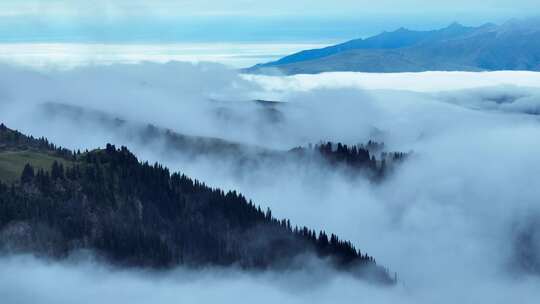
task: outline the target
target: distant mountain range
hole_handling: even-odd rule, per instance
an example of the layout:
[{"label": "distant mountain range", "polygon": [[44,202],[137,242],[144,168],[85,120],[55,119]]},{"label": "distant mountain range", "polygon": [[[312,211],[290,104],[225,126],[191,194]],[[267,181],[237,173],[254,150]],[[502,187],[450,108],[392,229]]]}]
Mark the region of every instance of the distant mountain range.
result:
[{"label": "distant mountain range", "polygon": [[521,70],[540,71],[540,17],[522,20],[512,20],[500,25],[490,23],[477,27],[470,27],[454,23],[443,29],[427,31],[417,31],[401,28],[392,32],[386,32],[364,39],[357,39],[320,49],[307,50],[284,57],[276,61],[257,65],[244,70],[249,73],[259,73],[310,74],[335,71],[382,72],[416,72],[437,70],[442,71],[474,71]]}]

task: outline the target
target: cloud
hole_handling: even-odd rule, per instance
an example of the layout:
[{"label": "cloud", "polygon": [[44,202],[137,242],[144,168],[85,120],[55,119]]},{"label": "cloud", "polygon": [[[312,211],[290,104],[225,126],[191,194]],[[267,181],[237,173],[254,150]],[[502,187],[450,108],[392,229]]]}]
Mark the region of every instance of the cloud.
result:
[{"label": "cloud", "polygon": [[[538,221],[540,191],[534,178],[540,171],[540,146],[536,139],[540,129],[537,117],[521,112],[529,107],[499,108],[496,96],[536,96],[536,88],[497,86],[501,84],[528,86],[539,77],[537,73],[506,72],[502,73],[328,74],[311,76],[260,78],[242,76],[219,65],[163,64],[97,66],[64,71],[37,72],[11,67],[0,68],[0,119],[12,127],[37,136],[46,136],[59,144],[72,148],[91,148],[109,141],[130,146],[141,159],[160,162],[215,186],[238,190],[264,207],[270,206],[276,216],[290,218],[293,223],[336,233],[377,258],[378,262],[399,273],[400,283],[396,288],[381,289],[332,273],[324,284],[313,286],[310,274],[253,274],[214,270],[198,273],[180,269],[169,273],[153,274],[109,269],[89,263],[53,263],[22,257],[0,259],[0,291],[25,303],[37,299],[53,303],[81,298],[96,302],[131,300],[140,303],[160,301],[230,302],[238,299],[292,303],[316,302],[433,303],[506,302],[535,303],[540,295],[538,273],[529,266],[539,263],[537,249],[540,245],[535,225]],[[373,137],[383,141],[389,150],[414,151],[411,157],[381,184],[373,184],[363,179],[352,179],[341,171],[322,166],[291,164],[238,168],[233,163],[211,155],[193,160],[156,142],[146,146],[129,135],[135,128],[115,129],[91,115],[74,120],[61,114],[53,117],[40,109],[40,103],[52,101],[95,110],[136,123],[149,123],[181,133],[222,138],[250,147],[281,150],[321,140],[342,141],[349,144],[364,142]],[[277,98],[284,102],[273,106],[281,119],[268,119],[261,106],[250,101],[255,98]],[[66,283],[72,293],[61,293],[49,284],[51,276]]]},{"label": "cloud", "polygon": [[[0,292],[7,303],[68,303],[75,301],[79,303],[113,303],[117,302],[144,303],[163,303],[178,302],[201,303],[229,302],[288,303],[326,303],[333,300],[340,300],[340,303],[356,303],[359,298],[368,299],[368,295],[374,294],[370,287],[361,285],[356,281],[350,278],[327,276],[323,274],[303,273],[280,274],[276,273],[245,273],[234,270],[207,269],[196,272],[192,270],[180,269],[163,273],[155,273],[147,271],[125,271],[112,269],[90,262],[80,263],[76,265],[67,263],[49,264],[30,257],[0,258],[0,264],[3,270],[0,276]],[[392,298],[380,293],[381,298]],[[56,277],[54,281],[49,277]]]},{"label": "cloud", "polygon": [[529,114],[536,115],[540,115],[540,90],[537,88],[528,88],[506,85],[486,88],[482,88],[444,92],[440,93],[439,97],[451,103],[458,104],[469,108],[487,110]]},{"label": "cloud", "polygon": [[433,71],[417,73],[370,73],[348,72],[334,72],[311,75],[296,75],[283,77],[279,76],[251,75],[244,75],[245,78],[260,84],[269,90],[278,92],[285,91],[306,91],[323,88],[354,88],[375,90],[379,89],[392,90],[402,90],[420,92],[433,92],[477,88],[502,85],[510,85],[532,87],[539,87],[540,74],[536,72],[518,71],[503,71],[478,73],[474,72],[444,72]]},{"label": "cloud", "polygon": [[9,64],[16,64],[44,70],[53,68],[58,69],[68,69],[83,66],[117,64],[131,64],[148,62],[165,63],[173,61],[194,62],[218,62],[236,68],[244,68],[260,62],[273,60],[280,56],[299,51],[303,49],[316,48],[326,46],[321,44],[291,43],[223,43],[218,45],[207,43],[172,43],[159,45],[143,43],[117,44],[53,43],[3,43],[0,52],[0,61]]}]

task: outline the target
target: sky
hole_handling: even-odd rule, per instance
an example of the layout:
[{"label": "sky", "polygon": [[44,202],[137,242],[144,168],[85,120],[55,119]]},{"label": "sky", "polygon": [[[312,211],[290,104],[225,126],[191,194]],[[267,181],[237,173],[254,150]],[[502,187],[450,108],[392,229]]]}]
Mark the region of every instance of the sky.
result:
[{"label": "sky", "polygon": [[102,42],[106,43],[143,42],[163,42],[292,41],[331,42],[367,36],[386,30],[392,30],[402,26],[417,29],[428,29],[444,26],[454,21],[476,26],[487,22],[502,22],[511,18],[528,16],[536,10],[537,0],[486,0],[473,2],[464,0],[444,1],[414,0],[393,1],[343,0],[330,1],[308,0],[289,1],[217,0],[210,1],[166,0],[151,1],[147,0],[86,1],[78,0],[3,0],[0,4],[0,42]]},{"label": "sky", "polygon": [[486,0],[473,2],[465,0],[443,1],[421,0],[381,1],[355,0],[337,0],[333,1],[307,0],[288,1],[284,0],[266,1],[240,0],[96,0],[92,1],[72,0],[0,0],[0,62],[21,64],[35,68],[69,68],[82,65],[95,64],[184,61],[198,62],[205,61],[217,62],[236,68],[245,68],[261,62],[268,62],[299,51],[331,45],[358,38],[363,38],[404,27],[416,30],[430,30],[444,27],[456,21],[465,25],[476,26],[489,22],[502,23],[510,19],[529,17],[536,9],[536,0]]}]

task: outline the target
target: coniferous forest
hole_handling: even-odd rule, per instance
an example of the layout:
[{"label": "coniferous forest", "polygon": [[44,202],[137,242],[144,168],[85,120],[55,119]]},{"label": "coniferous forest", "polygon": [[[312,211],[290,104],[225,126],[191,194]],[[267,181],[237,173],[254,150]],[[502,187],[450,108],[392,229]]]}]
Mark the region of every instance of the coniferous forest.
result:
[{"label": "coniferous forest", "polygon": [[[141,162],[126,148],[107,144],[105,149],[74,152],[54,146],[45,139],[34,139],[1,125],[0,130],[0,151],[14,153],[32,153],[54,159],[49,167],[32,165],[40,163],[34,159],[25,164],[18,180],[0,182],[0,249],[9,252],[27,252],[42,256],[62,259],[79,250],[90,250],[98,256],[116,265],[165,269],[180,265],[192,267],[219,266],[235,266],[245,269],[259,270],[270,269],[297,269],[309,267],[311,258],[319,258],[333,268],[350,273],[355,276],[389,284],[395,280],[384,267],[377,265],[375,259],[336,235],[295,226],[288,220],[277,220],[269,209],[264,210],[236,191],[225,191],[207,186],[180,173],[172,172],[160,164]],[[340,144],[335,159],[342,157],[349,151]],[[329,155],[328,146],[319,146],[320,150]],[[364,155],[353,149],[355,155]],[[351,162],[359,161],[352,157]]]},{"label": "coniferous forest", "polygon": [[[338,169],[346,171],[350,177],[366,177],[375,182],[380,181],[405,159],[410,153],[388,151],[383,143],[370,140],[364,144],[350,145],[329,141],[300,146],[287,150],[268,149],[239,142],[230,141],[218,138],[182,134],[176,131],[151,124],[137,123],[100,111],[93,111],[80,107],[58,103],[46,103],[41,106],[47,115],[54,117],[66,117],[70,120],[87,122],[98,121],[113,133],[126,134],[136,142],[146,145],[153,145],[167,157],[172,158],[178,156],[194,160],[207,157],[211,157],[224,164],[230,163],[240,171],[247,169],[281,166],[293,164],[308,167],[314,164],[318,166],[325,165],[331,170]],[[276,109],[277,105],[271,102],[259,100],[254,102],[260,106],[257,110],[264,113],[277,111],[278,116],[284,115]],[[222,110],[226,112],[231,112],[230,108]],[[263,118],[272,120],[263,114]]]}]

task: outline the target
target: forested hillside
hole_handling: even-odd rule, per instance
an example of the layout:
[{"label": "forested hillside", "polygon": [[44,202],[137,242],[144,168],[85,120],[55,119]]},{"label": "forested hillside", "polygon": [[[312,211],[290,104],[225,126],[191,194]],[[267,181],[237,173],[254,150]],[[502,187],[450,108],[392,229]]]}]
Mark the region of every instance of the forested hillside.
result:
[{"label": "forested hillside", "polygon": [[[211,266],[236,266],[246,269],[271,269],[315,267],[311,260],[317,256],[330,266],[357,276],[385,283],[395,282],[386,269],[376,264],[375,260],[349,242],[340,239],[335,235],[294,226],[287,220],[277,220],[268,209],[264,211],[240,193],[211,188],[180,173],[172,173],[162,165],[142,163],[125,147],[118,148],[109,144],[103,149],[82,152],[73,152],[56,147],[44,139],[33,139],[2,125],[0,127],[0,157],[16,154],[18,161],[9,172],[20,170],[20,178],[15,180],[7,176],[0,176],[0,248],[5,252],[28,252],[52,258],[63,258],[80,249],[90,249],[99,256],[117,265],[160,268],[165,269],[179,265],[192,267]],[[29,153],[35,156],[22,165],[23,156]],[[12,162],[0,162],[0,168]],[[45,166],[52,159],[50,167]]]},{"label": "forested hillside", "polygon": [[[362,144],[350,145],[328,141],[297,147],[287,150],[281,150],[266,148],[249,144],[210,137],[187,135],[176,131],[151,124],[135,123],[124,118],[107,113],[82,107],[58,103],[45,103],[39,106],[48,117],[53,117],[57,119],[103,125],[111,132],[127,138],[136,145],[153,146],[156,153],[160,153],[170,159],[179,158],[186,158],[190,161],[210,158],[219,164],[230,165],[239,172],[248,171],[258,168],[262,169],[267,166],[274,167],[280,167],[291,165],[304,167],[326,167],[331,170],[339,169],[347,171],[351,177],[356,176],[366,177],[376,181],[391,172],[408,154],[400,152],[388,152],[383,143],[371,141]],[[282,107],[286,107],[286,103],[258,100],[247,105],[256,105],[257,112],[267,113],[261,117],[276,123],[284,118],[275,118],[285,116]],[[233,115],[234,111],[227,107],[230,103],[214,101],[213,102],[220,105],[218,118],[222,119],[243,120]]]}]

